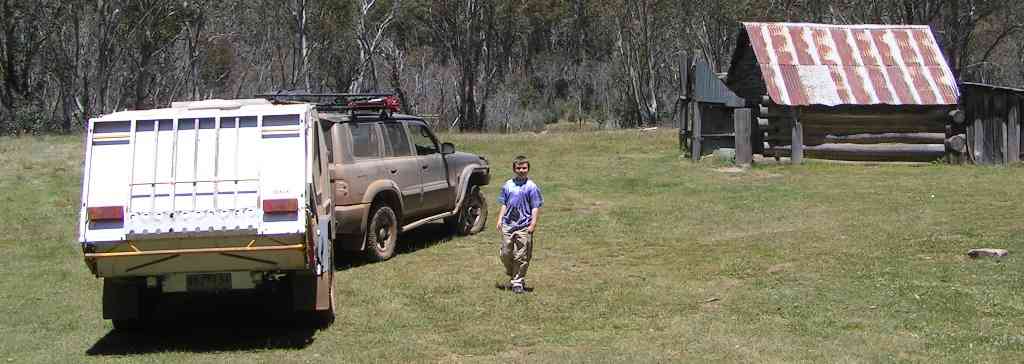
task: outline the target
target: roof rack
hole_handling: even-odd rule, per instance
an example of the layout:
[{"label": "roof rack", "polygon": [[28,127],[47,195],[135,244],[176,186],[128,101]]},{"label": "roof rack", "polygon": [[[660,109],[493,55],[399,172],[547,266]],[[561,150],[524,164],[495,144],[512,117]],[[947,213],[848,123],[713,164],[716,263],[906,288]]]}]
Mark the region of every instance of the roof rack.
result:
[{"label": "roof rack", "polygon": [[[359,110],[371,113],[379,112],[382,118],[389,117],[391,113],[398,112],[400,108],[400,102],[394,94],[386,93],[309,93],[298,91],[282,91],[271,93],[254,95],[276,104],[301,103],[308,103],[315,104],[320,111],[346,111],[355,116]],[[365,115],[368,113],[359,113]]]}]

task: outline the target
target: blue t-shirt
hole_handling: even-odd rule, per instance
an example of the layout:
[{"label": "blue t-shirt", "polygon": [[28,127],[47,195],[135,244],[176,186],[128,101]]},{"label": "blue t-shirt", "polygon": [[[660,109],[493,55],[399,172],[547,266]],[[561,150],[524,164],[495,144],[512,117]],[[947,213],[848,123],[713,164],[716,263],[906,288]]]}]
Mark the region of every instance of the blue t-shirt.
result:
[{"label": "blue t-shirt", "polygon": [[503,186],[500,194],[497,200],[499,204],[506,206],[506,214],[500,218],[503,224],[508,231],[516,231],[528,227],[532,219],[532,208],[540,208],[543,204],[543,200],[540,188],[530,179],[524,180],[526,181],[514,179],[507,180]]}]

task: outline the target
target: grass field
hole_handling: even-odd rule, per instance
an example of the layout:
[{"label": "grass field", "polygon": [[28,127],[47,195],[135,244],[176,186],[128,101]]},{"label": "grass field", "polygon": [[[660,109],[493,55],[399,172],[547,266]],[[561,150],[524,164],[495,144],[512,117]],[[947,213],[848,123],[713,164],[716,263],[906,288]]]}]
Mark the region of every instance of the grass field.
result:
[{"label": "grass field", "polygon": [[[498,207],[494,201],[500,183],[511,176],[509,161],[520,152],[531,157],[532,177],[542,186],[545,202],[528,281],[534,292],[517,296],[494,286],[504,278],[496,257],[498,237],[491,229],[471,237],[449,237],[435,224],[403,237],[399,256],[375,265],[354,257],[340,262],[336,286],[341,309],[335,324],[321,331],[295,324],[257,300],[231,297],[187,302],[180,320],[141,334],[114,333],[100,311],[101,282],[88,272],[75,241],[81,170],[81,137],[0,138],[0,362],[540,362],[1024,362],[1024,268],[1020,263],[1024,248],[1024,169],[932,165],[920,167],[838,165],[812,162],[803,166],[765,165],[743,173],[724,173],[713,163],[696,164],[680,159],[672,130],[649,133],[634,131],[500,135],[447,135],[460,149],[486,155],[495,166],[493,184],[485,188],[490,204],[491,226]],[[970,260],[963,253],[973,247],[1000,247],[1012,251],[1007,258]]]}]

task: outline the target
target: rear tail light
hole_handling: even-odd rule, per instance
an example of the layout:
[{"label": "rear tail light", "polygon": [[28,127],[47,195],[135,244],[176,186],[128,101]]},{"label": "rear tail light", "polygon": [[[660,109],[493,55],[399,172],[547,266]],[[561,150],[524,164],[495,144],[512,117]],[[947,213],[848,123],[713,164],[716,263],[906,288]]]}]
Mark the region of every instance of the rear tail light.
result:
[{"label": "rear tail light", "polygon": [[121,206],[105,206],[103,207],[91,207],[87,208],[87,214],[90,221],[124,221],[124,208]]},{"label": "rear tail light", "polygon": [[264,213],[295,213],[298,209],[298,200],[293,198],[289,199],[269,199],[263,200],[262,205]]}]

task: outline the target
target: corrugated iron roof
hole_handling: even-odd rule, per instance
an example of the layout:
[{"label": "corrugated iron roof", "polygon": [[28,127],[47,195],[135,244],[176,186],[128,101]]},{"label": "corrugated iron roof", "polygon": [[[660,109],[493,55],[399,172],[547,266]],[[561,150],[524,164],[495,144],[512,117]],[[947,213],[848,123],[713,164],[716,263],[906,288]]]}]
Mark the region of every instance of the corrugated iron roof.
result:
[{"label": "corrugated iron roof", "polygon": [[764,23],[748,22],[743,24],[761,71],[768,93],[775,103],[783,105],[867,105],[878,104],[901,105],[954,105],[958,103],[959,92],[956,81],[945,60],[929,27],[921,25],[834,25],[799,23]]},{"label": "corrugated iron roof", "polygon": [[704,59],[698,59],[695,63],[693,79],[694,93],[693,98],[699,102],[724,104],[731,107],[744,107],[745,100],[736,95],[733,91],[729,89],[721,79],[715,74]]}]

